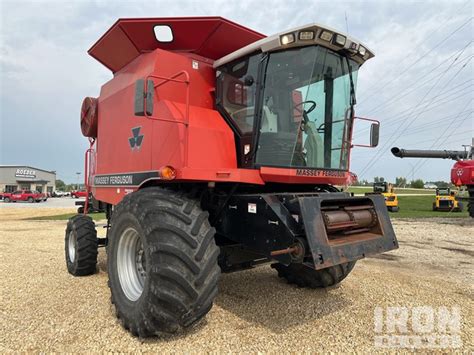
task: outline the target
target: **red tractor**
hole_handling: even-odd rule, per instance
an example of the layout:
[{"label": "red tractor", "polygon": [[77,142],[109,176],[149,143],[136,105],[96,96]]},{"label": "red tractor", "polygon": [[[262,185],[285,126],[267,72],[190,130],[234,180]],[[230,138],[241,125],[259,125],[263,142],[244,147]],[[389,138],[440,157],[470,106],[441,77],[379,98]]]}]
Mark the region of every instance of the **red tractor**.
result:
[{"label": "red tractor", "polygon": [[[469,194],[468,203],[468,210],[470,217],[474,218],[474,137],[471,147],[462,151],[438,150],[408,150],[394,147],[390,150],[394,156],[401,158],[424,158],[447,159],[451,159],[456,161],[451,170],[451,182],[456,186],[466,186]],[[456,208],[453,203],[449,206],[449,210],[455,209],[461,211],[463,207],[457,207],[459,203],[455,202]],[[439,195],[437,190],[437,196]]]},{"label": "red tractor", "polygon": [[[352,270],[357,260],[397,248],[398,244],[382,196],[353,197],[335,187],[349,180],[349,160],[354,119],[355,85],[359,67],[374,55],[366,46],[342,33],[316,24],[300,27],[268,37],[220,17],[120,19],[89,49],[89,54],[113,72],[113,78],[101,87],[100,97],[84,99],[81,115],[81,129],[91,142],[86,154],[86,187],[98,209],[105,209],[108,221],[106,238],[98,238],[93,221],[85,214],[76,215],[68,222],[65,239],[65,252],[68,271],[75,276],[95,273],[99,245],[107,247],[109,285],[117,315],[132,334],[142,337],[175,332],[198,321],[211,309],[221,273],[245,269],[269,261],[280,277],[301,287],[328,287],[341,282]],[[377,146],[379,129],[378,121],[365,119],[371,126],[371,146]]]}]

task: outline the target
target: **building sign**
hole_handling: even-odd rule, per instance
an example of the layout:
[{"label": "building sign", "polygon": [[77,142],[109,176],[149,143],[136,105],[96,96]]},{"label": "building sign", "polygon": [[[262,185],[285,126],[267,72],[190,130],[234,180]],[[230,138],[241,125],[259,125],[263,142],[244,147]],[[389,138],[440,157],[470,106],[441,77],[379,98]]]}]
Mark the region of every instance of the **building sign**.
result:
[{"label": "building sign", "polygon": [[23,168],[18,168],[15,173],[15,177],[28,178],[36,178],[36,171],[31,169]]}]

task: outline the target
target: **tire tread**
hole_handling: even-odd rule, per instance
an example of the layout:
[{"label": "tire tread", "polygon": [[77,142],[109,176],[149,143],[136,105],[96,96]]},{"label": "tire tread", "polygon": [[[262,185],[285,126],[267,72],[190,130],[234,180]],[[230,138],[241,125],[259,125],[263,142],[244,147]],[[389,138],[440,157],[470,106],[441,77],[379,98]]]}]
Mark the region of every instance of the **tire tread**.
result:
[{"label": "tire tread", "polygon": [[279,263],[272,264],[271,267],[277,271],[280,278],[284,278],[290,284],[295,284],[299,287],[312,288],[324,288],[336,285],[342,281],[352,270],[356,262],[355,261],[333,266],[324,269],[316,270],[303,264],[291,264],[287,266]]},{"label": "tire tread", "polygon": [[[114,227],[122,215],[132,213],[143,230],[148,247],[145,253],[153,263],[147,273],[149,288],[148,296],[140,304],[141,312],[134,312],[133,319],[122,310],[122,304],[117,287],[120,288],[109,275],[109,285],[117,315],[126,329],[130,329],[131,333],[143,337],[176,332],[200,320],[211,308],[217,292],[217,287],[220,271],[217,260],[220,251],[214,240],[215,229],[211,227],[208,221],[208,213],[202,210],[196,202],[182,193],[151,186],[128,195],[116,207],[113,215],[108,248],[115,242],[111,239],[119,237]],[[112,267],[111,255],[109,250],[109,273]]]}]

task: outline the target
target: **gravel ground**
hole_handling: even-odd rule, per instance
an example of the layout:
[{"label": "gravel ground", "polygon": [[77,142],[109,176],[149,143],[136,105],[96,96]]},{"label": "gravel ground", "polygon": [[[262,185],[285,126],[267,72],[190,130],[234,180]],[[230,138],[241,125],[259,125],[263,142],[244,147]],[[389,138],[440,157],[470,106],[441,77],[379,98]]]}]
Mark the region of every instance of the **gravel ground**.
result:
[{"label": "gravel ground", "polygon": [[141,341],[123,330],[115,318],[107,285],[105,254],[102,248],[99,255],[99,272],[91,277],[75,278],[67,273],[64,261],[63,235],[66,221],[25,221],[20,219],[34,216],[66,213],[74,209],[23,209],[3,209],[0,213],[0,352],[16,351],[29,352],[94,352],[98,351],[117,352],[292,352],[319,352],[324,351],[347,352],[372,352],[380,349],[374,348],[374,308],[389,306],[459,306],[462,314],[461,335],[463,352],[473,352],[473,247],[474,225],[472,220],[396,220],[394,226],[401,245],[399,250],[358,262],[354,270],[340,286],[325,290],[305,290],[288,285],[276,277],[275,272],[268,266],[262,266],[248,271],[223,275],[219,285],[220,291],[213,308],[206,319],[185,333],[167,338],[154,338]]}]

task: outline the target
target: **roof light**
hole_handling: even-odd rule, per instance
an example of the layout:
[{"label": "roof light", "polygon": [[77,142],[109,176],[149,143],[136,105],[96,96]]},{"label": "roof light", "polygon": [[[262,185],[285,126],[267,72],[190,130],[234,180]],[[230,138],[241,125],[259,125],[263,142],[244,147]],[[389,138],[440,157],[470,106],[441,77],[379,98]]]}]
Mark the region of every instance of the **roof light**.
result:
[{"label": "roof light", "polygon": [[315,35],[314,31],[300,31],[299,34],[299,40],[313,40],[315,36]]},{"label": "roof light", "polygon": [[364,57],[366,53],[366,48],[365,48],[362,46],[360,46],[359,49],[359,54]]},{"label": "roof light", "polygon": [[350,46],[350,49],[356,52],[358,51],[358,46],[360,45],[356,44],[358,43],[352,42]]},{"label": "roof light", "polygon": [[346,37],[340,34],[336,34],[334,41],[337,45],[344,46],[346,42]]},{"label": "roof light", "polygon": [[166,180],[171,180],[175,179],[176,175],[176,172],[174,168],[170,166],[165,166],[160,169],[160,175],[161,179]]},{"label": "roof light", "polygon": [[331,41],[333,35],[334,34],[328,31],[323,30],[320,35],[319,37],[323,40],[328,42]]},{"label": "roof light", "polygon": [[294,42],[295,41],[295,37],[293,33],[289,33],[291,34],[287,34],[280,37],[280,41],[282,45],[286,45]]}]

